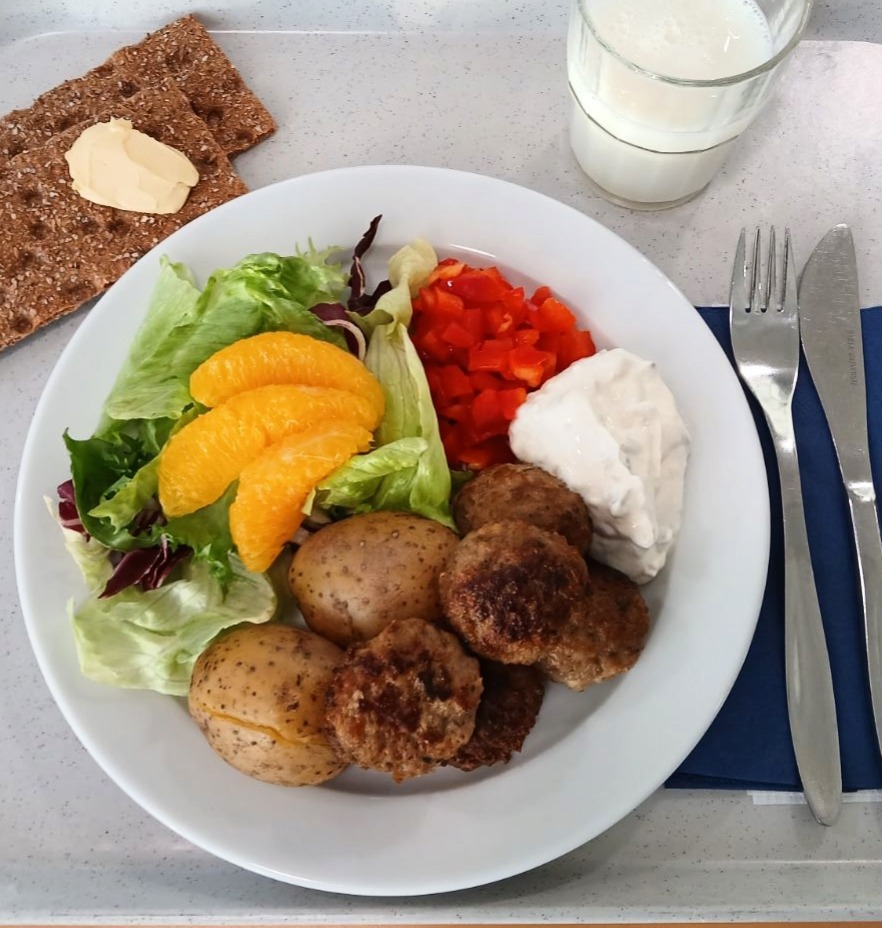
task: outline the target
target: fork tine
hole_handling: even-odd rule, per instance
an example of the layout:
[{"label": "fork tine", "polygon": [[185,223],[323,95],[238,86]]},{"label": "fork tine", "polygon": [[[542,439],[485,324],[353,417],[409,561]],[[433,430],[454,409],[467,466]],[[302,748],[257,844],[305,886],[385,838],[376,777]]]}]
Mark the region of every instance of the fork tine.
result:
[{"label": "fork tine", "polygon": [[765,305],[761,300],[761,256],[760,252],[761,244],[760,229],[757,227],[754,238],[753,255],[753,261],[751,271],[751,279],[750,288],[751,292],[750,307],[752,312],[760,311],[765,309]]},{"label": "fork tine", "polygon": [[797,292],[797,278],[794,258],[789,228],[785,228],[783,273],[784,277],[783,283],[782,310],[790,314],[796,314],[798,305]]},{"label": "fork tine", "polygon": [[765,304],[768,309],[775,308],[781,308],[781,303],[777,288],[777,266],[776,235],[774,225],[770,230],[770,235],[768,255],[766,288],[765,289]]},{"label": "fork tine", "polygon": [[729,298],[730,314],[736,308],[742,311],[746,310],[748,306],[748,293],[746,285],[747,277],[746,254],[746,229],[742,228],[737,245],[730,286],[730,294]]}]

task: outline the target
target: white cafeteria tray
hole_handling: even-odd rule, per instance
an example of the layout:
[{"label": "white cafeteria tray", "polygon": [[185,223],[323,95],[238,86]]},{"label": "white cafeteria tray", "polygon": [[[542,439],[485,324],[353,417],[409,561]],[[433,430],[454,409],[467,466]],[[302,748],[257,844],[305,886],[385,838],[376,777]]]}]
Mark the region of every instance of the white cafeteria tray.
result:
[{"label": "white cafeteria tray", "polygon": [[[25,104],[40,91],[101,61],[108,52],[186,11],[198,12],[281,123],[278,135],[236,161],[247,182],[255,187],[292,175],[341,165],[388,162],[441,165],[487,173],[530,186],[582,209],[627,238],[663,269],[695,303],[723,302],[734,234],[743,222],[785,221],[799,231],[803,257],[825,229],[839,220],[853,224],[859,242],[864,303],[882,303],[882,169],[882,121],[860,88],[877,89],[882,78],[882,48],[838,41],[804,44],[777,103],[743,143],[727,169],[703,198],[679,210],[653,215],[630,214],[601,202],[587,189],[565,143],[564,1],[352,0],[347,3],[220,2],[210,11],[186,2],[133,5],[81,0],[0,0],[0,112]],[[0,357],[0,603],[0,923],[395,923],[870,918],[882,915],[882,805],[868,795],[846,805],[840,822],[830,830],[813,825],[804,805],[757,805],[747,793],[660,792],[606,834],[557,862],[499,884],[442,897],[376,900],[327,895],[272,882],[211,858],[154,822],[110,782],[80,746],[54,706],[30,654],[17,601],[11,555],[12,499],[24,435],[48,372],[81,319],[77,314]],[[882,9],[872,0],[817,6],[810,30],[813,38],[882,40]]]}]

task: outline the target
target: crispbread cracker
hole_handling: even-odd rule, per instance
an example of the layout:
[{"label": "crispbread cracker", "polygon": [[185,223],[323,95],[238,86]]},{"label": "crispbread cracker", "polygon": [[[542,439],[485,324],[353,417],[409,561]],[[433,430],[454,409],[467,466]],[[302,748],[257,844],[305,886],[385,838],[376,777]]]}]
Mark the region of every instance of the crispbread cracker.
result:
[{"label": "crispbread cracker", "polygon": [[43,94],[27,109],[15,110],[0,119],[0,164],[20,153],[43,144],[56,134],[89,119],[143,90],[172,78],[189,99],[195,112],[202,117],[227,156],[247,149],[275,131],[275,122],[258,98],[248,89],[237,70],[195,17],[185,16],[150,34],[141,43],[119,49],[103,64],[80,77],[66,82]]},{"label": "crispbread cracker", "polygon": [[[197,216],[248,191],[204,122],[193,112],[185,95],[170,81],[114,105],[97,116],[58,135],[41,147],[16,156],[0,168],[0,349],[5,348],[100,293],[154,245]],[[186,153],[201,175],[181,210],[174,214],[158,215],[125,211],[92,203],[74,193],[64,156],[84,127],[113,117],[129,119],[137,129]]]}]

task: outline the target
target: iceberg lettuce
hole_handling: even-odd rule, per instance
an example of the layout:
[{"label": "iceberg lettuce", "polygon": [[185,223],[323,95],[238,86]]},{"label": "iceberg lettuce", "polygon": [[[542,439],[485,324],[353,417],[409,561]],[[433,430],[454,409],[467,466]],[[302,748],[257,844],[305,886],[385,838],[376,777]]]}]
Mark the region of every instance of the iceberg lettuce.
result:
[{"label": "iceberg lettuce", "polygon": [[[370,453],[352,459],[322,484],[317,499],[324,505],[345,498],[353,510],[392,509],[412,512],[454,527],[450,512],[451,477],[440,436],[437,418],[423,366],[408,333],[412,312],[412,298],[425,283],[438,262],[432,246],[423,239],[399,249],[389,262],[389,280],[393,288],[379,298],[374,309],[364,316],[352,314],[370,338],[364,363],[382,384],[386,398],[385,415],[375,435],[378,448]],[[418,439],[422,444],[398,445],[402,439]]]},{"label": "iceberg lettuce", "polygon": [[243,623],[264,623],[274,618],[277,610],[277,597],[267,577],[247,571],[235,556],[231,556],[232,578],[226,588],[222,587],[204,562],[192,561],[183,567],[181,577],[167,582],[156,589],[144,591],[132,586],[105,599],[93,593],[71,614],[81,672],[91,679],[114,686],[150,689],[171,695],[186,695],[195,661],[216,636],[224,630]]},{"label": "iceberg lettuce", "polygon": [[[100,596],[113,571],[109,549],[92,536],[61,526],[66,547],[79,568],[90,594],[77,610],[69,606],[81,671],[93,680],[121,687],[144,688],[175,695],[186,695],[195,659],[221,631],[246,622],[262,623],[273,619],[278,610],[278,600],[273,585],[265,575],[249,573],[235,556],[231,557],[232,578],[225,589],[213,575],[207,563],[195,561],[181,568],[181,576],[149,592],[132,587],[106,599]],[[54,520],[59,521],[54,501],[45,499]]]}]

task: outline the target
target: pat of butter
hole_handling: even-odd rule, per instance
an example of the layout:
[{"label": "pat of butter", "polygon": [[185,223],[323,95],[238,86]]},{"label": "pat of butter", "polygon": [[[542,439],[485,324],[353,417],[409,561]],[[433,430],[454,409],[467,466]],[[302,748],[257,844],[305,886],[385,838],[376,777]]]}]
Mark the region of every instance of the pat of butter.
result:
[{"label": "pat of butter", "polygon": [[199,181],[198,171],[184,154],[133,128],[130,120],[112,119],[86,128],[79,136],[65,155],[75,191],[84,198],[98,204],[135,212],[165,214],[177,212],[184,204],[191,188]]}]

